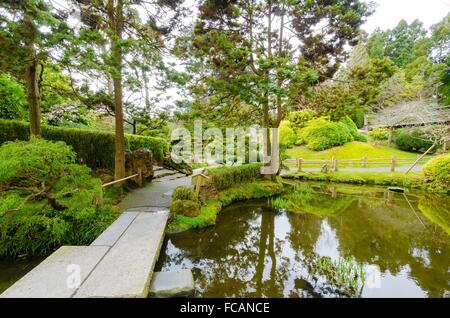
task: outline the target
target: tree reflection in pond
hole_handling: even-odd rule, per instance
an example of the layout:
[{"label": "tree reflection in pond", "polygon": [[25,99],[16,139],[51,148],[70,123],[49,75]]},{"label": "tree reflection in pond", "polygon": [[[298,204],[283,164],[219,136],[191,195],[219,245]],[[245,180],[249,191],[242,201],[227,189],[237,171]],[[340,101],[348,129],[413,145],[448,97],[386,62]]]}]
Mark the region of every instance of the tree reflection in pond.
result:
[{"label": "tree reflection in pond", "polygon": [[[316,259],[326,256],[336,259],[340,257],[352,257],[367,267],[375,265],[381,270],[381,283],[379,288],[364,287],[362,296],[418,296],[443,297],[449,290],[450,240],[442,220],[449,221],[445,214],[433,211],[443,208],[439,203],[431,203],[424,194],[418,193],[408,196],[414,212],[401,194],[387,193],[383,189],[347,188],[333,188],[321,186],[313,190],[320,192],[317,197],[297,204],[306,207],[304,211],[289,212],[272,208],[269,201],[261,200],[235,203],[220,213],[216,227],[193,230],[169,236],[166,240],[157,268],[164,271],[180,268],[192,268],[194,273],[197,296],[210,297],[338,297],[342,294],[321,283],[311,274]],[[320,216],[309,212],[320,206],[327,207]],[[338,214],[332,206],[338,207]],[[423,211],[426,202],[427,211]],[[445,201],[446,197],[438,197]],[[435,197],[432,202],[438,202]],[[436,219],[441,221],[433,223]]]}]

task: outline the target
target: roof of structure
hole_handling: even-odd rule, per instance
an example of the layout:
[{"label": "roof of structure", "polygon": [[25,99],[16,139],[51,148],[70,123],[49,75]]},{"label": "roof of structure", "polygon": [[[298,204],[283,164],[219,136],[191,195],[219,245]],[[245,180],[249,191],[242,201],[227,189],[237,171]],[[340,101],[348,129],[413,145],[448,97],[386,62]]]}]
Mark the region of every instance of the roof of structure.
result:
[{"label": "roof of structure", "polygon": [[369,120],[369,127],[378,126],[402,127],[411,126],[417,126],[437,124],[446,124],[450,123],[450,108],[445,108],[433,101],[415,101],[386,108],[382,111],[373,115]]}]

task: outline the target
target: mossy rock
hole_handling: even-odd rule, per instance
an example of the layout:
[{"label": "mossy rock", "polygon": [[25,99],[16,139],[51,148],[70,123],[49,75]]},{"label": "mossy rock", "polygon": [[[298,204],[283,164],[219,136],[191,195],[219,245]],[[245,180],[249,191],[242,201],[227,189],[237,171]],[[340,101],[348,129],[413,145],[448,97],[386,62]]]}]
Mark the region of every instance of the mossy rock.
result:
[{"label": "mossy rock", "polygon": [[189,217],[195,217],[199,215],[200,213],[200,204],[197,202],[189,200],[174,200],[171,204],[171,205],[170,209],[171,213],[178,215],[183,215]]}]

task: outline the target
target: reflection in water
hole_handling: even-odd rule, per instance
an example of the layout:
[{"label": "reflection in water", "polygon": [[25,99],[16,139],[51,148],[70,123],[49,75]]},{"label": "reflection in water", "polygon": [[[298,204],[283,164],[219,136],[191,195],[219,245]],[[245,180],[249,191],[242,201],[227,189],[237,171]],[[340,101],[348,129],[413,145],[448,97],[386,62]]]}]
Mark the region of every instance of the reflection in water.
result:
[{"label": "reflection in water", "polygon": [[[373,288],[366,283],[362,292],[362,297],[442,297],[449,294],[450,240],[448,233],[448,197],[426,197],[420,193],[408,195],[414,212],[401,194],[388,193],[380,189],[319,186],[305,201],[295,203],[302,209],[293,212],[271,207],[270,201],[258,200],[234,204],[221,212],[216,226],[172,235],[167,238],[157,267],[165,271],[180,268],[192,268],[195,279],[197,296],[210,297],[337,297],[342,296],[334,289],[322,283],[313,274],[313,265],[319,257],[327,256],[335,260],[341,257],[353,257],[367,269],[376,268],[381,271],[380,283]],[[326,207],[327,214],[313,212],[321,211],[321,207]]]},{"label": "reflection in water", "polygon": [[21,260],[5,259],[0,259],[0,293],[7,289],[28,272],[40,263],[44,258],[39,256]]}]

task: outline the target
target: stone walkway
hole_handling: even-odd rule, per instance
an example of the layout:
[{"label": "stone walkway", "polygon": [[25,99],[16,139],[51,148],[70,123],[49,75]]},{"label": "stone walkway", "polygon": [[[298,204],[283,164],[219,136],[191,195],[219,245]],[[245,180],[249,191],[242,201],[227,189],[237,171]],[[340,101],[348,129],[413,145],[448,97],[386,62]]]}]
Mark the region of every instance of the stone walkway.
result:
[{"label": "stone walkway", "polygon": [[[127,195],[121,204],[125,212],[89,246],[64,246],[60,248],[3,293],[0,298],[45,298],[112,297],[116,298],[131,297],[147,297],[152,279],[154,267],[159,256],[160,249],[163,241],[165,228],[169,215],[168,208],[170,204],[172,192],[176,187],[190,185],[191,178],[177,172],[158,167],[155,173],[156,179],[144,188],[138,189]],[[194,286],[191,271],[172,274],[168,273],[160,274],[153,285],[155,297],[173,294],[174,289],[177,293],[192,291]]]},{"label": "stone walkway", "polygon": [[138,207],[164,207],[168,208],[170,206],[172,190],[179,186],[189,186],[191,183],[191,176],[186,176],[180,173],[170,175],[161,177],[155,180],[143,188],[137,189],[127,195],[119,206],[125,210]]}]

